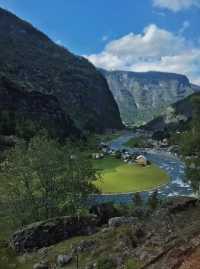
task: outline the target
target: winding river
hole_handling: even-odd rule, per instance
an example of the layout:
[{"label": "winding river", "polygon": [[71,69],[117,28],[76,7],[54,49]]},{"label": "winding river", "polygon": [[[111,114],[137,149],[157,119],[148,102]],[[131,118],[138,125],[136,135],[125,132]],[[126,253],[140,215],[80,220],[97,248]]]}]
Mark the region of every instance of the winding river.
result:
[{"label": "winding river", "polygon": [[[183,162],[179,159],[170,153],[164,150],[144,149],[134,149],[123,146],[130,138],[135,137],[135,134],[127,133],[122,135],[118,138],[109,143],[110,148],[113,149],[118,150],[126,148],[130,153],[136,152],[140,152],[147,157],[147,159],[156,164],[167,172],[170,177],[169,183],[163,186],[156,188],[160,197],[181,196],[192,196],[193,192],[191,186],[187,182],[185,176],[185,166]],[[128,193],[122,194],[108,194],[96,195],[92,197],[93,203],[97,204],[102,203],[111,202],[123,204],[127,204],[132,202],[132,194]],[[149,191],[140,192],[144,200],[154,191],[153,190]]]}]

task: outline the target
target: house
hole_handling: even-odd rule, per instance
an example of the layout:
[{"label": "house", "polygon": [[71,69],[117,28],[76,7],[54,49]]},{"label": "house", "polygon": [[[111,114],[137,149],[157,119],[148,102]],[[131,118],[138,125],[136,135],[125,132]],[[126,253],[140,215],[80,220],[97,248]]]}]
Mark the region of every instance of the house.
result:
[{"label": "house", "polygon": [[104,156],[104,154],[102,153],[93,153],[92,155],[92,159],[99,160],[97,159],[102,159]]},{"label": "house", "polygon": [[103,153],[107,154],[109,151],[109,146],[106,144],[102,142],[101,142],[99,146],[99,148]]},{"label": "house", "polygon": [[164,138],[161,143],[161,147],[165,147],[169,146],[167,138]]},{"label": "house", "polygon": [[140,155],[137,157],[136,158],[135,162],[140,165],[146,166],[148,163],[148,162],[145,156],[141,155]]}]

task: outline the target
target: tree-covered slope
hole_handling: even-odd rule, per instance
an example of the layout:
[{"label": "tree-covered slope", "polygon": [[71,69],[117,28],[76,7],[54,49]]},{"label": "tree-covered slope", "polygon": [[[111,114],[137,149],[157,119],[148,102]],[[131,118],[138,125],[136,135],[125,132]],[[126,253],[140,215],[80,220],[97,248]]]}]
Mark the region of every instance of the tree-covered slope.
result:
[{"label": "tree-covered slope", "polygon": [[100,73],[95,68],[95,67],[82,57],[74,55],[64,48],[57,45],[53,42],[45,35],[26,22],[18,18],[14,15],[0,8],[0,66],[1,70],[12,79],[20,83],[26,91],[36,91],[55,96],[58,100],[61,107],[67,115],[69,114],[74,121],[77,127],[84,130],[101,131],[108,128],[121,128],[122,126],[119,111],[111,92],[110,92],[106,81]]},{"label": "tree-covered slope", "polygon": [[36,134],[39,130],[44,129],[48,130],[49,134],[55,137],[63,139],[68,136],[73,136],[77,137],[79,135],[79,131],[75,127],[71,119],[65,115],[64,111],[61,109],[59,104],[57,100],[54,96],[42,94],[42,93],[34,91],[30,92],[24,91],[23,87],[19,84],[14,81],[12,81],[7,77],[0,73],[0,135],[7,136],[13,135],[24,138],[29,138]]},{"label": "tree-covered slope", "polygon": [[172,131],[182,129],[188,126],[188,124],[191,120],[193,115],[193,104],[192,100],[197,97],[200,97],[200,92],[197,92],[181,100],[170,106],[158,117],[157,117],[145,125],[144,128],[153,131],[160,131],[166,129],[168,129]]}]

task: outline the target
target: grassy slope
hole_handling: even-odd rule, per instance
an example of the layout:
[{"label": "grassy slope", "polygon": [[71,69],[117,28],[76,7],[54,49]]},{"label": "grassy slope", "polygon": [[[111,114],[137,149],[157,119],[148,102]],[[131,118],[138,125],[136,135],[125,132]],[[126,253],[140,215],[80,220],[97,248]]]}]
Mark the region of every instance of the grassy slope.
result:
[{"label": "grassy slope", "polygon": [[[91,241],[95,241],[95,247],[89,249],[84,252],[80,253],[79,258],[79,264],[80,268],[85,268],[86,264],[91,262],[93,263],[100,259],[110,256],[112,257],[114,256],[119,257],[121,253],[121,248],[120,244],[121,240],[121,237],[125,237],[130,238],[131,230],[128,226],[120,227],[114,230],[111,230],[107,232],[99,232],[96,234],[89,236],[75,237],[45,249],[47,250],[45,254],[40,251],[32,253],[17,257],[11,256],[12,257],[9,261],[5,260],[1,263],[0,261],[0,268],[5,269],[9,269],[13,268],[18,269],[32,269],[34,264],[45,259],[46,259],[52,264],[55,264],[57,255],[62,254],[69,254],[72,250],[72,246],[78,246],[82,240]],[[61,268],[69,269],[76,269],[76,259],[74,258],[72,262],[67,266]],[[127,263],[130,261],[136,265],[131,269],[138,269],[137,262],[133,257],[127,258]],[[16,265],[16,267],[12,267],[11,263]],[[128,266],[124,268],[129,268]]]},{"label": "grassy slope", "polygon": [[151,166],[146,167],[142,167],[136,164],[126,164],[121,161],[111,157],[100,160],[94,161],[96,167],[101,173],[102,178],[95,183],[100,188],[103,193],[113,193],[134,192],[148,190],[154,188],[158,186],[166,183],[169,179],[168,175],[161,169],[157,166],[152,164]]}]

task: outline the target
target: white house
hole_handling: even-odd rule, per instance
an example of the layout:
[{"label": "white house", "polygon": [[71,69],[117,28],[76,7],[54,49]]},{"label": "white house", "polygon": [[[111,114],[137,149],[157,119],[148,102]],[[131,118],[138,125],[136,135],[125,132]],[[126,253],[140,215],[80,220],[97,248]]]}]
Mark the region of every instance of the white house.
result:
[{"label": "white house", "polygon": [[145,156],[141,155],[140,154],[137,158],[136,156],[136,160],[135,160],[137,164],[139,164],[145,166],[147,165],[147,160]]}]

